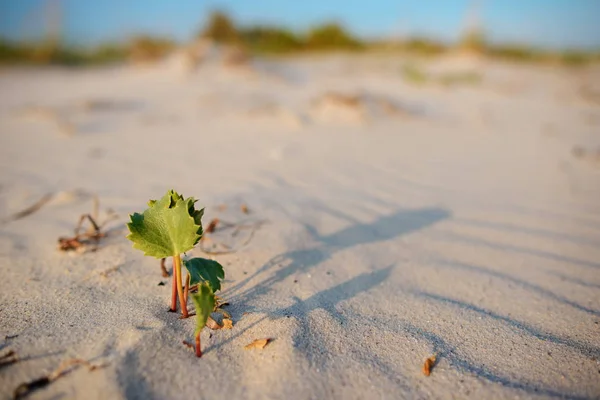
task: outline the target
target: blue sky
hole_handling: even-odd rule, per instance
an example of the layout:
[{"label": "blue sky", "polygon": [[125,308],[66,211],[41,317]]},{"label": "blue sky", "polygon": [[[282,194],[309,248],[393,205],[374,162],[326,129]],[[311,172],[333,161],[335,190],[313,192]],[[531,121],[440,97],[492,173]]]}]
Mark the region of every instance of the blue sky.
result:
[{"label": "blue sky", "polygon": [[[44,21],[53,19],[43,17],[53,5],[60,4],[62,11],[61,24],[62,36],[70,42],[86,44],[121,40],[135,34],[150,33],[169,36],[178,40],[187,40],[197,32],[211,10],[217,8],[225,10],[240,24],[267,23],[287,26],[299,31],[324,21],[337,20],[359,35],[367,37],[382,37],[420,35],[447,41],[455,40],[464,24],[468,7],[473,0],[371,0],[367,1],[347,0],[174,0],[0,0],[0,36],[16,39],[34,38],[43,32]],[[600,0],[482,0],[480,17],[491,40],[498,42],[523,42],[547,47],[560,48],[571,47],[600,49]]]}]

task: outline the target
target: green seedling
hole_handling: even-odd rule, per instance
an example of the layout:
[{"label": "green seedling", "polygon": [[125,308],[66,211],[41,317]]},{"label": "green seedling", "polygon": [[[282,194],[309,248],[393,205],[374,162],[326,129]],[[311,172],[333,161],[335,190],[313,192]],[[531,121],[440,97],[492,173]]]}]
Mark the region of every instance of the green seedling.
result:
[{"label": "green seedling", "polygon": [[[152,256],[159,259],[172,257],[173,263],[173,279],[170,311],[177,312],[177,299],[181,307],[182,318],[188,318],[187,301],[189,292],[196,286],[202,299],[202,304],[206,305],[207,290],[210,291],[214,307],[215,297],[214,293],[220,289],[224,273],[222,266],[216,261],[200,258],[193,258],[182,262],[182,254],[192,249],[201,239],[203,232],[201,221],[204,209],[195,209],[196,200],[192,197],[186,198],[171,189],[161,200],[152,200],[148,202],[148,208],[142,214],[136,213],[130,215],[131,221],[127,224],[129,231],[127,238],[133,242],[133,247],[143,251],[145,255]],[[182,263],[187,268],[188,272],[184,289],[182,274]],[[205,313],[198,313],[200,319]],[[202,327],[207,322],[205,318]]]},{"label": "green seedling", "polygon": [[195,350],[197,358],[202,356],[200,337],[201,331],[206,325],[208,319],[215,306],[215,297],[209,283],[199,283],[197,293],[192,293],[191,295],[196,311],[196,321],[197,323],[195,333]]}]

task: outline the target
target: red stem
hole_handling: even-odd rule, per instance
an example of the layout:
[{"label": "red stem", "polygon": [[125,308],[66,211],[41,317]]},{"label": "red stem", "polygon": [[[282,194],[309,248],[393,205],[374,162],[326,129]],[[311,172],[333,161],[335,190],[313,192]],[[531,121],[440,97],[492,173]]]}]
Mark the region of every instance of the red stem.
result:
[{"label": "red stem", "polygon": [[171,306],[170,311],[172,312],[176,312],[177,310],[177,281],[175,271],[172,272],[174,272],[172,278],[172,289]]},{"label": "red stem", "polygon": [[195,337],[196,355],[199,359],[202,355],[201,347],[200,336],[201,331],[197,332]]}]

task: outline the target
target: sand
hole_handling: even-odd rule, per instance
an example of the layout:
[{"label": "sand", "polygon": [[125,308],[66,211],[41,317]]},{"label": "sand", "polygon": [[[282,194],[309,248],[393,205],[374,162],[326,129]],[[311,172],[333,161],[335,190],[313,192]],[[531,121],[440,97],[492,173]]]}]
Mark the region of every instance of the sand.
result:
[{"label": "sand", "polygon": [[[187,74],[163,65],[75,70],[57,68],[0,70],[0,354],[14,349],[21,361],[0,368],[0,399],[9,398],[18,384],[46,375],[68,358],[81,358],[103,367],[92,371],[79,367],[31,395],[30,399],[391,399],[600,398],[600,165],[595,159],[573,155],[575,146],[593,152],[600,147],[600,109],[589,92],[600,80],[597,66],[579,70],[483,62],[465,66],[447,58],[424,64],[433,74],[473,67],[482,80],[472,83],[412,83],[402,78],[403,59],[384,56],[331,56],[273,61],[256,60],[244,68],[229,68],[210,62]],[[263,222],[252,237],[219,233],[213,239],[233,245],[235,253],[214,256],[227,270],[222,297],[229,301],[234,325],[232,330],[202,331],[204,356],[199,360],[181,341],[193,339],[195,321],[168,312],[171,279],[161,277],[158,260],[145,257],[125,239],[127,214],[143,210],[148,199],[161,197],[170,187],[197,199],[206,209],[204,224],[214,218],[245,224]],[[110,208],[118,215],[96,252],[68,253],[57,251],[57,238],[70,235],[81,214],[92,211],[94,194],[100,200],[101,221]],[[37,211],[18,220],[7,219],[49,193],[54,196]],[[264,349],[244,350],[244,345],[261,338],[273,339]],[[426,358],[435,354],[438,358],[429,377],[421,371]],[[188,255],[203,256],[199,248]]]}]

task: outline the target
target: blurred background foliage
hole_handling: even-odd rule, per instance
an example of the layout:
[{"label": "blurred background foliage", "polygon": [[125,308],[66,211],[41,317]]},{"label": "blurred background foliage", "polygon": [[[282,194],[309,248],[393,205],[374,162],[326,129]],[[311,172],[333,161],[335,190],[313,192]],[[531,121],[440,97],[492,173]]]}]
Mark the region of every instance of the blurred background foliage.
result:
[{"label": "blurred background foliage", "polygon": [[[361,40],[341,24],[331,21],[314,26],[303,32],[296,32],[285,27],[268,25],[240,26],[224,12],[216,10],[212,13],[197,35],[198,39],[208,39],[220,45],[232,45],[254,54],[265,55],[281,55],[303,53],[340,51],[349,52],[382,50],[426,56],[436,56],[452,51],[459,51],[516,62],[541,62],[577,66],[600,60],[600,52],[568,51],[557,51],[543,50],[520,44],[491,44],[486,39],[484,27],[467,30],[456,45],[448,45],[423,37],[412,37],[403,39],[377,40]],[[56,37],[46,38],[36,42],[19,42],[0,39],[0,64],[35,64],[39,65],[52,64],[70,66],[98,65],[125,62],[152,62],[163,58],[181,44],[171,39],[157,36],[140,35],[118,43],[107,43],[92,47],[69,46]],[[420,79],[413,71],[407,70],[408,73]]]}]

